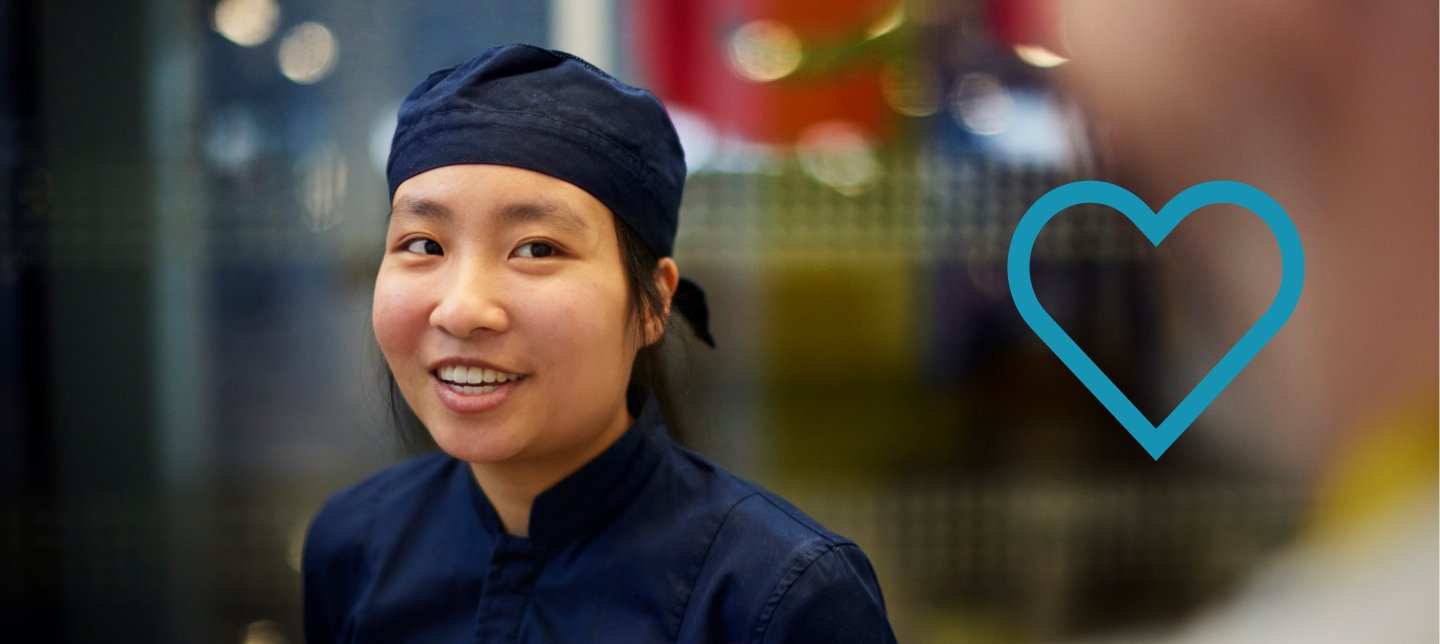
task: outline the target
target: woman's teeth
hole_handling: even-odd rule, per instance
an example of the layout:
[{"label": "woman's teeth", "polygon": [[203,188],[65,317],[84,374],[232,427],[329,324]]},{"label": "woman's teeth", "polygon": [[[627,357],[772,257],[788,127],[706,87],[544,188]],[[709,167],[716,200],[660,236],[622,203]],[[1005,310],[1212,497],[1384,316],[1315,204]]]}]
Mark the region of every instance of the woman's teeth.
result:
[{"label": "woman's teeth", "polygon": [[437,370],[437,374],[452,390],[465,395],[473,395],[493,392],[503,384],[521,379],[523,375],[476,367],[454,366],[445,366]]}]

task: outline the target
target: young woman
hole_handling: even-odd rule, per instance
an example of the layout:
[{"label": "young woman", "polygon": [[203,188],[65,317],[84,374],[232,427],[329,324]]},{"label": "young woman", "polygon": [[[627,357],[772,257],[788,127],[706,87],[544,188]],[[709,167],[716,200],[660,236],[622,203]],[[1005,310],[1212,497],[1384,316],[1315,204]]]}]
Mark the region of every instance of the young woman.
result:
[{"label": "young woman", "polygon": [[708,343],[703,294],[680,276],[671,254],[685,172],[681,148],[662,106],[650,93],[623,84],[570,55],[523,45],[487,50],[465,64],[430,75],[402,105],[387,172],[393,199],[384,257],[376,281],[373,316],[376,337],[401,394],[442,450],[400,464],[334,496],[313,520],[304,551],[305,631],[310,642],[894,642],[878,585],[868,560],[855,544],[824,529],[786,502],[677,446],[667,436],[654,350],[677,309]]}]

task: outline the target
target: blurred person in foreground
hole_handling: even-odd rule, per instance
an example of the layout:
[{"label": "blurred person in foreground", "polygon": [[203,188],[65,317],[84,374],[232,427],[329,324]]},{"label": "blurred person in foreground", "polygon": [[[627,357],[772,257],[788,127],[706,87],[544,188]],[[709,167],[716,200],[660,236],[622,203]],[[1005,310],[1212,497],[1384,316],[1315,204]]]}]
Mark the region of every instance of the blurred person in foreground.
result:
[{"label": "blurred person in foreground", "polygon": [[[1206,642],[1437,642],[1436,417],[1437,395],[1437,3],[1431,0],[1359,3],[1334,0],[1086,0],[1033,3],[1041,32],[1072,58],[1058,73],[1065,86],[1094,119],[1114,180],[1158,208],[1183,189],[1207,180],[1240,180],[1267,192],[1284,206],[1300,232],[1308,267],[1301,302],[1288,323],[1202,418],[1203,431],[1248,458],[1314,489],[1306,526],[1293,548],[1271,560],[1231,596],[1170,634],[1144,633],[1142,639]],[[1211,207],[1186,220],[1173,234],[1181,294],[1177,323],[1207,369],[1268,304],[1278,282],[1279,255],[1274,239],[1256,217],[1242,210]]]}]

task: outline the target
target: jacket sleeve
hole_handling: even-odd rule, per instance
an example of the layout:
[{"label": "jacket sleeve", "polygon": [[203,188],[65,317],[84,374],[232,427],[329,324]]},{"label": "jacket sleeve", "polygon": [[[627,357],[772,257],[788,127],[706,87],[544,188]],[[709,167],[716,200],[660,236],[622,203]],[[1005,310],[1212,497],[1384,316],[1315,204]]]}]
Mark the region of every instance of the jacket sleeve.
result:
[{"label": "jacket sleeve", "polygon": [[895,643],[895,638],[888,620],[881,592],[872,567],[862,551],[853,544],[837,544],[783,577],[766,607],[753,641],[759,644],[781,643],[792,644]]}]

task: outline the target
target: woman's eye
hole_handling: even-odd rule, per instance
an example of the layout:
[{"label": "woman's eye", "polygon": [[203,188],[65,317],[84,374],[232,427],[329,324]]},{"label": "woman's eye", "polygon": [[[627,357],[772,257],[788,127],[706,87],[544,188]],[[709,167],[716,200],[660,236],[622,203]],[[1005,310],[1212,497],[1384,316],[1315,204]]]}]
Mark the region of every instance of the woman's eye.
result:
[{"label": "woman's eye", "polygon": [[428,255],[443,255],[443,250],[437,241],[427,239],[417,239],[405,245],[406,251],[414,253]]},{"label": "woman's eye", "polygon": [[555,252],[555,248],[550,244],[542,242],[532,242],[521,245],[515,252],[515,256],[526,258],[543,258],[552,256]]}]

